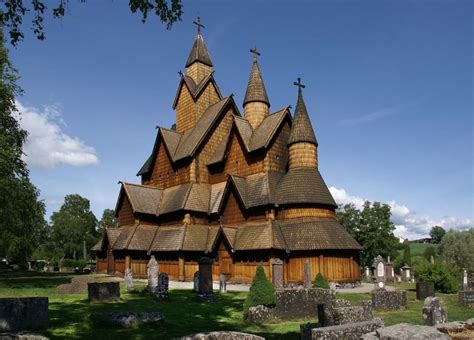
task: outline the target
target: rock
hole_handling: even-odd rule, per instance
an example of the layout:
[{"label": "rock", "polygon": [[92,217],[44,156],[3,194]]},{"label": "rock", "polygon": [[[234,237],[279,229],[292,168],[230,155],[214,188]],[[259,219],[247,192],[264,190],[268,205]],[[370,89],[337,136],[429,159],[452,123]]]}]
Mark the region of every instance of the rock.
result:
[{"label": "rock", "polygon": [[126,270],[125,268],[124,279],[126,290],[128,292],[133,292],[134,290],[133,278],[131,269],[129,268],[127,268]]},{"label": "rock", "polygon": [[127,328],[133,327],[134,325],[141,324],[154,324],[159,323],[165,320],[165,317],[161,313],[157,312],[112,312],[108,313],[102,314],[97,314],[93,315],[93,318],[102,320],[113,324],[120,327]]},{"label": "rock", "polygon": [[311,331],[311,339],[326,340],[340,339],[349,340],[353,340],[360,339],[363,335],[373,331],[380,328],[384,326],[384,321],[380,318],[374,318],[373,320],[353,323],[346,324],[326,327],[314,328]]},{"label": "rock", "polygon": [[216,331],[218,332],[203,333],[199,333],[191,335],[186,336],[181,338],[183,340],[264,340],[265,338],[255,335],[246,333],[226,331]]},{"label": "rock", "polygon": [[250,307],[247,316],[247,320],[250,322],[259,324],[275,318],[275,314],[273,308],[261,305],[257,305],[259,306]]},{"label": "rock", "polygon": [[48,306],[49,304],[48,297],[29,297],[25,298],[0,298],[0,332],[6,332],[29,329],[37,329],[46,328],[48,325]]},{"label": "rock", "polygon": [[88,284],[88,298],[90,302],[103,302],[120,301],[120,286],[119,282],[93,282]]},{"label": "rock", "polygon": [[273,273],[272,278],[272,283],[275,289],[278,289],[283,288],[283,261],[277,258],[273,261],[272,265],[272,269]]},{"label": "rock", "polygon": [[49,338],[39,335],[31,334],[20,332],[18,333],[0,333],[0,340],[48,340]]},{"label": "rock", "polygon": [[403,290],[401,291],[388,291],[384,289],[378,289],[371,292],[372,299],[372,305],[375,310],[393,310],[406,309],[407,305],[407,292]]},{"label": "rock", "polygon": [[435,327],[415,325],[404,323],[399,324],[383,328],[377,329],[376,332],[378,339],[385,340],[391,339],[389,340],[426,339],[444,339],[448,340],[451,338],[449,336],[439,331]]},{"label": "rock", "polygon": [[147,287],[149,291],[154,292],[156,288],[158,285],[158,281],[159,265],[157,261],[156,260],[154,255],[151,255],[150,259],[147,265],[147,274],[148,282]]},{"label": "rock", "polygon": [[424,324],[428,326],[433,326],[438,324],[447,323],[447,308],[444,303],[435,297],[427,297],[424,302],[423,311],[422,309]]}]

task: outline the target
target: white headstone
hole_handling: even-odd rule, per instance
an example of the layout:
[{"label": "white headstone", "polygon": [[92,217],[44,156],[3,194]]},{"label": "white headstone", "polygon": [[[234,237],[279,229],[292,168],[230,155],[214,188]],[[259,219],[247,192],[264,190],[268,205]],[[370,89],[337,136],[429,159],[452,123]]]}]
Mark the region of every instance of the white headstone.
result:
[{"label": "white headstone", "polygon": [[147,265],[148,275],[148,284],[147,286],[150,291],[154,292],[156,289],[158,285],[158,274],[159,270],[158,267],[159,267],[158,263],[156,260],[154,255],[151,255],[151,257]]},{"label": "white headstone", "polygon": [[126,290],[127,292],[131,292],[134,291],[133,279],[132,272],[130,268],[127,268],[125,269],[124,278]]},{"label": "white headstone", "polygon": [[392,266],[391,270],[391,274],[392,278],[396,275],[394,273],[394,269]]},{"label": "white headstone", "polygon": [[380,277],[384,277],[385,275],[384,265],[383,262],[379,262],[377,265],[377,276]]},{"label": "white headstone", "polygon": [[467,270],[464,270],[463,275],[463,288],[466,289],[468,288],[468,277]]}]

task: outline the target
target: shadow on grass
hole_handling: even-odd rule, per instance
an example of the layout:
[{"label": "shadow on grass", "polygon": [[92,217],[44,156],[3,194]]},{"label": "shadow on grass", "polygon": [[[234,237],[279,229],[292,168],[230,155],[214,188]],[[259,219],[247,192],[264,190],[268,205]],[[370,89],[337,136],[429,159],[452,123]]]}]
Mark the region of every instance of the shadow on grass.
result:
[{"label": "shadow on grass", "polygon": [[61,284],[69,283],[74,274],[62,273],[47,273],[34,271],[12,270],[0,270],[0,287],[4,289],[36,289],[53,288]]},{"label": "shadow on grass", "polygon": [[[289,330],[275,330],[280,324],[261,326],[249,325],[242,318],[242,305],[246,294],[238,293],[231,293],[220,295],[218,301],[213,303],[204,303],[190,290],[171,290],[168,300],[159,302],[155,300],[153,296],[144,292],[130,294],[122,293],[122,301],[117,303],[90,303],[82,296],[70,297],[57,301],[50,302],[50,328],[42,333],[49,338],[77,337],[94,339],[107,338],[121,339],[138,338],[154,338],[167,339],[179,337],[194,333],[216,331],[220,330],[246,332],[261,335],[268,339],[296,339],[300,337],[293,324]],[[118,311],[157,311],[165,315],[165,322],[155,325],[142,325],[138,328],[122,329],[93,318],[98,313],[118,312]]]}]

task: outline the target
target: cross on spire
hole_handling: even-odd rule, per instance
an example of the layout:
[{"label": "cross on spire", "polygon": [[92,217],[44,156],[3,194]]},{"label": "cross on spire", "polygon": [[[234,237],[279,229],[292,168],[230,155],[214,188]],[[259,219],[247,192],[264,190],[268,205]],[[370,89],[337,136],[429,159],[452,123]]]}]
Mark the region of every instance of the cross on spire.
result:
[{"label": "cross on spire", "polygon": [[256,63],[258,57],[259,55],[260,57],[261,53],[257,51],[257,48],[255,44],[254,48],[250,49],[250,52],[253,53],[253,59]]},{"label": "cross on spire", "polygon": [[297,86],[298,86],[298,92],[300,93],[302,92],[302,88],[305,88],[305,85],[302,84],[301,79],[302,78],[297,78],[297,82],[294,82],[294,85]]},{"label": "cross on spire", "polygon": [[205,26],[201,24],[201,20],[199,16],[198,16],[196,21],[193,21],[193,25],[194,23],[197,27],[197,32],[199,35],[201,31],[201,27],[204,28],[205,28]]}]

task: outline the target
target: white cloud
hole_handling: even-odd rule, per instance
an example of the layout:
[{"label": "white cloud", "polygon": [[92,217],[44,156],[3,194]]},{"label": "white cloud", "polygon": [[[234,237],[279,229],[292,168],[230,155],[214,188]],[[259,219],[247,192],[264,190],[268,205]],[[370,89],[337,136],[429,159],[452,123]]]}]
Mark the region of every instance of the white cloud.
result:
[{"label": "white cloud", "polygon": [[23,106],[20,102],[16,101],[16,105],[20,114],[19,118],[20,126],[24,129],[28,131],[28,137],[24,149],[25,154],[24,159],[28,165],[33,167],[50,168],[62,164],[76,166],[85,166],[99,163],[95,149],[76,137],[67,135],[62,129],[65,124],[58,106],[49,106],[42,110],[30,107]]},{"label": "white cloud", "polygon": [[[416,239],[427,237],[429,236],[429,232],[433,226],[438,225],[447,230],[453,229],[458,230],[467,229],[474,226],[474,221],[468,218],[462,218],[447,216],[441,219],[435,219],[428,216],[420,216],[406,206],[393,201],[388,201],[387,204],[390,205],[392,214],[391,221],[395,224],[396,228],[394,232],[396,236],[401,238]],[[349,195],[343,188],[330,187],[329,190],[338,204],[346,204],[350,203],[354,204],[357,208],[361,208],[363,203],[368,199]]]}]

